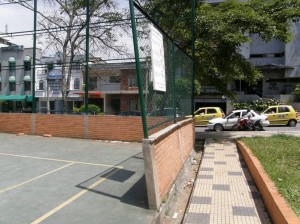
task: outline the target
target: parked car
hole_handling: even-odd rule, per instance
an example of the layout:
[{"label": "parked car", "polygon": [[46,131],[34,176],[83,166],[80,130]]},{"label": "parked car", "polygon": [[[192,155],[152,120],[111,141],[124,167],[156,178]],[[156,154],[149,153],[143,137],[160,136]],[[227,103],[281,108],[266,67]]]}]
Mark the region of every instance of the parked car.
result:
[{"label": "parked car", "polygon": [[118,116],[141,116],[142,115],[141,111],[136,110],[133,110],[129,111],[124,111],[119,113]]},{"label": "parked car", "polygon": [[[165,107],[167,108],[159,109],[155,110],[149,113],[148,112],[148,116],[154,116],[169,117],[173,117],[174,115],[174,109],[170,107]],[[176,117],[180,117],[184,116],[184,112],[180,111],[177,107],[175,113]]]},{"label": "parked car", "polygon": [[270,106],[261,114],[263,114],[267,115],[271,125],[287,125],[293,127],[295,127],[297,124],[297,114],[292,106],[288,105],[277,105],[275,106]]},{"label": "parked car", "polygon": [[225,118],[217,118],[210,120],[207,126],[209,130],[222,131],[225,129],[226,130],[231,130],[234,125],[237,124],[238,120],[243,117],[247,115],[248,113],[249,112],[249,119],[254,120],[260,119],[263,127],[267,127],[269,124],[268,117],[265,115],[261,115],[258,113],[252,110],[250,111],[246,109],[242,109],[240,110],[234,110],[227,115],[226,114]]},{"label": "parked car", "polygon": [[[223,111],[220,107],[204,107],[202,108],[198,108],[194,113],[195,125],[203,126],[204,124],[205,126],[208,124],[209,120],[216,118],[220,118],[219,117],[223,118],[225,117],[225,113]],[[186,118],[190,118],[193,116],[191,115],[187,116],[186,117]]]}]

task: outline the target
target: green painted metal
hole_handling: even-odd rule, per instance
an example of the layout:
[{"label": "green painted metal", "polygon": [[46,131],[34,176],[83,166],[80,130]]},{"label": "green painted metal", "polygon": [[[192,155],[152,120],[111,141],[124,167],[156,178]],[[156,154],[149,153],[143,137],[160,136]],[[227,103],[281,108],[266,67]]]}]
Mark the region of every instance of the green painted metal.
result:
[{"label": "green painted metal", "polygon": [[33,42],[33,67],[32,74],[33,72],[32,79],[32,109],[32,113],[36,113],[36,109],[35,92],[35,85],[36,63],[36,35],[37,17],[37,0],[34,0],[34,25]]},{"label": "green painted metal", "polygon": [[192,0],[192,62],[193,60],[192,64],[193,68],[192,69],[192,83],[191,100],[191,112],[193,117],[194,117],[194,113],[195,109],[194,108],[194,99],[195,85],[194,81],[195,83],[195,47],[196,35],[195,26],[196,6],[196,0]]},{"label": "green painted metal", "polygon": [[176,88],[175,81],[176,83],[175,70],[175,44],[173,40],[172,43],[172,69],[173,85],[173,100],[172,98],[173,104],[173,113],[174,123],[176,123]]},{"label": "green painted metal", "polygon": [[144,137],[146,139],[148,139],[149,135],[148,136],[148,131],[146,117],[146,113],[144,97],[143,90],[142,77],[140,61],[138,43],[137,37],[136,26],[135,17],[133,0],[129,0],[130,12],[132,29],[133,39],[134,44],[135,58],[136,66],[137,76],[139,91],[140,104],[141,106],[142,118]]},{"label": "green painted metal", "polygon": [[85,106],[85,113],[88,114],[88,99],[89,81],[89,34],[90,16],[90,1],[88,0],[86,0],[86,55],[85,74],[85,102],[84,100]]}]

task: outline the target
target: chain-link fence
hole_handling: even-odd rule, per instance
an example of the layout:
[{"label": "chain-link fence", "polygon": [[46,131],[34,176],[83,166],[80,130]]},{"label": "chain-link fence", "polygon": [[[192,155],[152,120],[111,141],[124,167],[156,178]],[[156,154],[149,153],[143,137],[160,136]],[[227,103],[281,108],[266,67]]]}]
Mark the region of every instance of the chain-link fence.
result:
[{"label": "chain-link fence", "polygon": [[[18,112],[49,113],[102,114],[132,116],[146,116],[147,130],[169,121],[175,121],[191,113],[192,83],[192,59],[174,44],[172,40],[157,26],[152,22],[150,17],[136,4],[134,8],[135,16],[130,13],[130,0],[87,1],[73,1],[51,0],[47,1],[27,0],[0,0],[0,112]],[[134,44],[138,45],[140,72],[137,71]],[[133,38],[132,18],[136,24],[137,39]],[[141,81],[139,86],[139,76]]]},{"label": "chain-link fence", "polygon": [[131,8],[132,20],[136,24],[135,28],[133,24],[133,37],[136,44],[136,51],[138,51],[138,58],[137,63],[141,64],[140,74],[142,82],[140,87],[143,91],[141,97],[143,97],[145,106],[143,113],[145,113],[145,122],[148,130],[170,121],[176,121],[190,114],[192,109],[193,87],[193,62],[191,57],[190,57],[174,43],[174,42],[158,25],[154,23],[150,16],[137,4],[133,2],[133,7]]}]

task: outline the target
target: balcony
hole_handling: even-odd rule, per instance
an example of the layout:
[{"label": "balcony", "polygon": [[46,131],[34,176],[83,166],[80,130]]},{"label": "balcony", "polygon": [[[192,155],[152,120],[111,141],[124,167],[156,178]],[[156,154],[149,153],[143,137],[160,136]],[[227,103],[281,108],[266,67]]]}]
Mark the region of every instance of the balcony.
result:
[{"label": "balcony", "polygon": [[284,66],[285,64],[285,58],[283,57],[256,57],[258,58],[253,57],[251,59],[250,57],[250,62],[254,65],[258,67],[261,67],[267,65],[275,65],[276,67],[276,65],[280,66],[278,65]]}]

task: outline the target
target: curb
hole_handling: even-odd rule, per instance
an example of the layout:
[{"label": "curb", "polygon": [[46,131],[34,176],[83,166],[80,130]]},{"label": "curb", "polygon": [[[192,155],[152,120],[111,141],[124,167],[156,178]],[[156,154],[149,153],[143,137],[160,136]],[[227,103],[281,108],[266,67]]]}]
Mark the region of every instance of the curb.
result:
[{"label": "curb", "polygon": [[253,154],[251,151],[245,144],[238,140],[236,140],[237,147],[241,153],[244,159],[248,169],[261,195],[265,205],[272,220],[276,224],[300,224],[300,220],[293,211],[287,204],[283,197],[279,193],[276,187],[265,171],[261,165],[259,161]]}]

